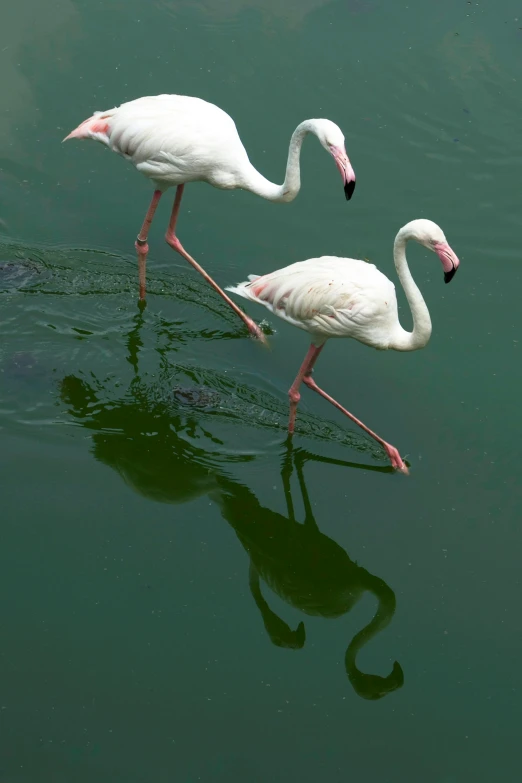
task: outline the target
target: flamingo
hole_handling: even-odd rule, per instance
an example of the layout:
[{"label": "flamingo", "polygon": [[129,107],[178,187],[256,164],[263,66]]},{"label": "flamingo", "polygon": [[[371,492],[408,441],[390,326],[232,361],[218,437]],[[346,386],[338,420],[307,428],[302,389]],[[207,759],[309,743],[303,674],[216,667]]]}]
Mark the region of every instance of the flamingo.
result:
[{"label": "flamingo", "polygon": [[394,469],[407,474],[408,469],[396,448],[381,438],[318,386],[312,377],[313,368],[328,338],[333,337],[348,337],[379,350],[413,351],[425,347],[431,335],[432,327],[428,308],[410,272],[406,257],[406,243],[412,239],[436,253],[442,262],[445,283],[449,283],[455,274],[460,262],[448,243],[441,228],[431,220],[419,219],[408,223],[400,229],[395,239],[393,253],[396,270],[410,307],[413,319],[413,332],[407,332],[400,324],[394,284],[372,264],[356,259],[325,256],[298,262],[263,276],[250,275],[249,280],[226,289],[247,299],[260,303],[280,318],[312,334],[311,345],[289,391],[290,409],[288,432],[293,435],[297,408],[300,397],[299,389],[302,383],[319,394],[348,417],[384,448]]},{"label": "flamingo", "polygon": [[310,133],[316,135],[322,145],[333,157],[342,177],[346,199],[351,199],[355,186],[355,175],[346,152],[343,133],[336,124],[326,119],[310,119],[299,124],[291,137],[284,183],[280,185],[272,183],[256,170],[250,161],[231,117],[217,106],[195,97],[166,94],[139,98],[107,111],[96,112],[82,123],[63,140],[93,138],[132,162],[136,168],[153,182],[155,190],[135,245],[138,257],[140,301],[146,297],[146,262],[148,251],[148,233],[161,196],[171,186],[178,186],[166,235],[166,242],[192,265],[242,319],[253,336],[265,342],[262,331],[225,293],[193,258],[186,252],[176,234],[177,221],[185,183],[203,180],[220,189],[242,188],[273,202],[291,202],[300,191],[300,151],[305,136]]}]

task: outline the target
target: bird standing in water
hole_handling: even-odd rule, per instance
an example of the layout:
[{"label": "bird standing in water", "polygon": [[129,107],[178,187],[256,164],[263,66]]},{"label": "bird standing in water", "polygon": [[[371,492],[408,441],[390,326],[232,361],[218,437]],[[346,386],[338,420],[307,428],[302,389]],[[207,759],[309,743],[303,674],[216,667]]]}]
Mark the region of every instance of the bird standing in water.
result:
[{"label": "bird standing in water", "polygon": [[247,281],[226,289],[266,307],[277,316],[312,334],[312,343],[289,392],[290,404],[289,433],[293,433],[301,383],[320,394],[383,446],[394,469],[408,474],[408,469],[396,448],[382,439],[319,387],[312,378],[313,367],[328,337],[349,337],[374,348],[382,350],[412,351],[425,347],[431,335],[432,327],[428,308],[410,272],[406,257],[406,244],[411,238],[436,253],[442,263],[446,284],[451,281],[460,263],[458,258],[450,247],[441,228],[430,220],[421,219],[408,222],[397,234],[394,245],[394,261],[398,276],[410,306],[413,319],[413,332],[407,332],[400,324],[394,284],[373,265],[361,260],[326,256],[299,262],[263,276],[251,275]]},{"label": "bird standing in water", "polygon": [[185,250],[176,234],[176,227],[184,186],[188,182],[203,181],[222,189],[242,188],[274,202],[291,202],[300,191],[300,151],[305,136],[310,133],[316,135],[323,147],[332,155],[341,174],[346,198],[351,199],[355,186],[355,175],[345,150],[344,137],[339,127],[327,119],[310,119],[301,123],[291,136],[285,180],[282,186],[272,183],[256,170],[250,161],[231,117],[218,107],[199,98],[177,95],[159,95],[139,98],[107,111],[97,112],[69,134],[64,140],[89,138],[100,142],[132,162],[139,171],[153,181],[155,190],[143,224],[136,241],[139,266],[140,300],[145,298],[146,282],[146,262],[148,251],[148,233],[161,196],[170,187],[176,185],[177,189],[166,237],[166,242],[192,265],[243,320],[254,337],[265,341],[262,331],[225,293]]}]

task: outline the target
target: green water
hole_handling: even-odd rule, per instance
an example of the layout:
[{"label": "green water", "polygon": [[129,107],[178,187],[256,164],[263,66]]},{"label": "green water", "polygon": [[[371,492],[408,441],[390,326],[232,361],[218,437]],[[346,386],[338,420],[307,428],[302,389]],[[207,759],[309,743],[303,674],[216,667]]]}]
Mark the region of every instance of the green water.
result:
[{"label": "green water", "polygon": [[[513,783],[520,780],[522,622],[519,609],[522,493],[520,487],[521,310],[520,238],[522,13],[516,1],[390,3],[383,0],[102,0],[21,0],[3,7],[0,52],[0,376],[1,596],[0,779],[6,783],[280,783],[288,781],[343,783]],[[410,354],[380,353],[347,341],[330,341],[317,365],[317,382],[398,448],[412,466],[409,479],[390,472],[383,454],[322,400],[305,390],[293,450],[286,443],[287,390],[307,349],[307,335],[271,317],[271,352],[250,341],[237,319],[163,241],[171,196],[161,204],[150,238],[148,306],[139,312],[133,243],[150,198],[150,185],[126,163],[94,143],[59,143],[86,116],[136,96],[174,91],[211,100],[232,114],[253,162],[270,179],[282,182],[290,133],[306,117],[326,116],[341,125],[359,182],[352,202],[346,203],[337,170],[313,138],[303,148],[302,192],[291,205],[272,205],[243,192],[221,192],[203,184],[187,186],[178,232],[186,248],[224,285],[312,256],[332,254],[371,258],[393,280],[392,241],[401,224],[421,216],[439,222],[462,262],[453,283],[445,287],[437,259],[417,246],[410,250],[410,265],[430,308],[435,332],[426,350]],[[403,325],[412,324],[408,309],[399,293]],[[260,321],[267,313],[247,303],[248,312]]]}]

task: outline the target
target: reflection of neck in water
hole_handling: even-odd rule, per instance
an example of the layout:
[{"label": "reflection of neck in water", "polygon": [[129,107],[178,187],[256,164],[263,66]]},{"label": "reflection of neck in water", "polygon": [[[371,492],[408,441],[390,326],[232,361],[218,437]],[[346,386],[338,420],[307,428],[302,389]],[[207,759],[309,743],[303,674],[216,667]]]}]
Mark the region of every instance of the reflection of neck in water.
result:
[{"label": "reflection of neck in water", "polygon": [[259,580],[260,576],[277,595],[292,606],[310,615],[334,618],[349,612],[367,590],[378,598],[378,606],[372,621],[351,640],[346,652],[345,661],[347,675],[356,692],[363,698],[378,699],[402,686],[405,679],[400,665],[395,662],[391,673],[386,677],[362,673],[356,666],[356,655],[366,643],[389,624],[395,611],[395,595],[386,583],[352,561],[339,545],[319,530],[312,512],[302,470],[302,463],[310,459],[332,462],[300,450],[295,455],[297,472],[305,509],[305,520],[302,525],[295,520],[290,490],[290,482],[292,453],[290,446],[282,473],[288,509],[287,517],[262,507],[253,493],[247,488],[218,476],[219,489],[211,492],[210,496],[220,506],[223,516],[234,528],[239,539],[250,557],[250,590],[262,616],[266,631],[274,645],[295,649],[303,648],[305,641],[305,629],[302,621],[294,631],[272,611],[262,593]]},{"label": "reflection of neck in water", "polygon": [[[204,438],[215,440],[211,433],[203,429],[196,410],[192,416],[181,410],[142,382],[137,374],[137,356],[139,346],[139,322],[136,332],[129,336],[129,359],[135,371],[135,378],[119,399],[108,399],[102,383],[90,376],[90,382],[75,376],[65,377],[61,384],[61,399],[68,405],[70,414],[77,424],[92,431],[95,457],[115,470],[134,491],[161,503],[184,503],[206,494],[219,506],[222,516],[232,527],[250,559],[250,589],[271,641],[278,646],[299,649],[305,644],[305,629],[302,621],[294,632],[271,608],[261,592],[260,577],[285,601],[306,614],[334,618],[349,612],[365,591],[373,592],[379,603],[374,618],[349,644],[345,659],[347,675],[356,692],[364,698],[377,699],[403,685],[403,670],[396,662],[389,677],[365,674],[356,669],[356,656],[362,646],[389,623],[395,611],[395,595],[384,582],[356,564],[338,544],[319,530],[308,497],[302,469],[304,462],[311,460],[388,473],[390,469],[320,457],[287,445],[282,474],[288,512],[285,516],[262,506],[252,491],[229,475],[231,468],[254,459],[252,454],[221,455],[219,460],[197,444]],[[301,524],[295,520],[290,484],[294,461],[305,509],[305,521]]]},{"label": "reflection of neck in water", "polygon": [[354,636],[347,649],[345,657],[345,666],[348,677],[355,690],[361,697],[373,700],[378,699],[402,686],[404,682],[403,670],[398,662],[394,662],[392,672],[386,677],[363,673],[356,666],[356,656],[361,648],[388,625],[394,615],[396,603],[395,595],[384,581],[366,572],[366,589],[374,593],[379,602],[376,613],[370,623]]}]

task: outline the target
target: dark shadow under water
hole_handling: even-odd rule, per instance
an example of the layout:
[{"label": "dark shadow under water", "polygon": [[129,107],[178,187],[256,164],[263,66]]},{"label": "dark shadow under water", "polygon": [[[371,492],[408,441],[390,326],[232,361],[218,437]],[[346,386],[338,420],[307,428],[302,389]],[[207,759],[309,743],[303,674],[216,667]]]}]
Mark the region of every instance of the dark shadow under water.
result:
[{"label": "dark shadow under water", "polygon": [[[94,457],[118,473],[129,487],[142,496],[161,503],[181,504],[206,495],[219,507],[222,516],[234,530],[250,561],[249,582],[251,593],[270,639],[277,646],[296,650],[304,647],[306,635],[303,621],[294,631],[272,610],[261,588],[262,581],[285,602],[307,615],[338,618],[348,613],[366,591],[377,599],[377,608],[372,619],[348,644],[345,655],[345,666],[348,679],[358,695],[367,699],[379,699],[404,685],[404,674],[396,661],[387,677],[365,673],[358,669],[355,659],[361,648],[390,623],[396,608],[395,594],[384,581],[357,564],[334,540],[322,533],[312,511],[305,482],[304,467],[306,463],[319,462],[386,473],[392,472],[391,468],[332,459],[294,448],[288,439],[283,445],[281,471],[287,509],[286,516],[264,506],[250,488],[235,476],[241,465],[260,459],[255,453],[224,453],[219,450],[219,441],[211,432],[211,420],[202,418],[201,411],[213,404],[213,391],[201,386],[174,388],[169,399],[141,380],[137,370],[137,356],[140,346],[139,329],[128,336],[129,360],[135,369],[135,375],[128,388],[109,395],[102,382],[92,376],[67,375],[59,384],[61,402],[76,425],[91,431]],[[295,468],[305,510],[304,523],[296,521],[290,479]],[[174,397],[183,400],[182,409],[171,404]],[[213,450],[199,446],[206,442]]]},{"label": "dark shadow under water", "polygon": [[[262,589],[263,582],[286,603],[308,616],[338,618],[348,613],[366,591],[375,596],[378,605],[371,621],[349,641],[345,655],[346,673],[355,691],[363,698],[378,699],[402,686],[405,677],[397,661],[388,677],[360,672],[355,661],[360,649],[389,624],[395,612],[395,594],[384,581],[357,564],[335,541],[321,532],[309,502],[304,473],[305,464],[315,462],[392,474],[392,467],[331,459],[294,446],[286,439],[287,403],[263,390],[244,385],[215,370],[169,363],[167,349],[161,346],[166,326],[155,318],[151,324],[162,369],[153,377],[139,374],[139,356],[143,348],[144,310],[141,306],[124,336],[125,354],[119,358],[132,367],[133,378],[123,385],[116,374],[104,379],[87,370],[66,373],[53,369],[45,352],[37,356],[20,350],[1,359],[2,396],[11,425],[13,418],[33,421],[24,409],[33,408],[36,396],[40,402],[59,380],[59,406],[65,413],[65,422],[90,431],[95,458],[118,473],[128,486],[147,499],[169,504],[182,504],[202,496],[210,497],[233,530],[249,558],[249,587],[269,638],[275,646],[297,650],[305,646],[306,634],[302,620],[294,631],[272,609]],[[92,269],[70,252],[30,250],[4,245],[5,259],[0,265],[0,290],[7,295],[61,297],[98,294],[100,271],[104,287],[115,292],[132,287],[128,270],[109,259],[114,268],[106,264],[104,254],[91,254]],[[277,432],[281,461],[280,469],[288,511],[282,515],[265,506],[248,485],[247,467],[274,457],[252,447],[248,432],[254,429]],[[316,416],[302,412],[295,435],[347,446],[372,459],[384,458],[375,444]],[[164,289],[183,301],[197,301],[199,307],[208,307],[196,281],[176,280],[176,289]],[[305,511],[303,524],[296,520],[290,479],[295,468]],[[223,425],[227,434],[237,427],[247,448],[243,451],[230,450],[222,437]],[[170,346],[172,339],[213,338],[217,335],[189,333],[184,323],[166,340]],[[242,336],[240,331],[227,336],[231,340]],[[225,339],[224,330],[218,329],[219,339]]]}]

